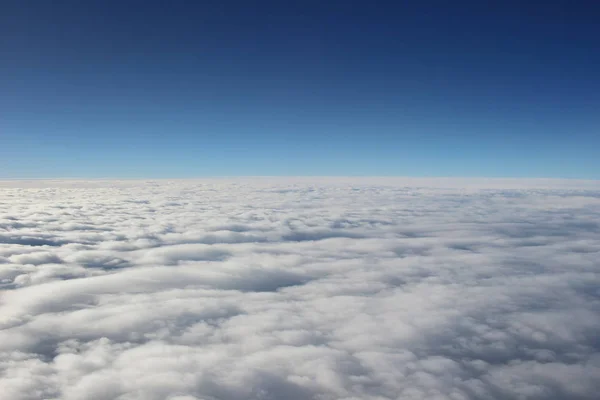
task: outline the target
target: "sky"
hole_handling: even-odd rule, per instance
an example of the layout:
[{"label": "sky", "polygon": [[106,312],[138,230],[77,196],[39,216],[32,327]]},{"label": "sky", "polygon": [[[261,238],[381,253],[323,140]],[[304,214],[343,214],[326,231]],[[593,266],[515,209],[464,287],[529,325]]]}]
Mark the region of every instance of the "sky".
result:
[{"label": "sky", "polygon": [[417,2],[349,1],[84,1],[7,1],[2,1],[0,23],[0,178],[173,178],[252,175],[546,177],[600,179],[600,24],[600,4],[594,1],[488,1],[421,1]]}]

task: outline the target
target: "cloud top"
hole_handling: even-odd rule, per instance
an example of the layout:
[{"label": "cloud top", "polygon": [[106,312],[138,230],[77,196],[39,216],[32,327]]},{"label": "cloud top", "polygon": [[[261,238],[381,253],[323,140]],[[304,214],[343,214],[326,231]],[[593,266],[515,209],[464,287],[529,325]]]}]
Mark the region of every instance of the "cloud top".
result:
[{"label": "cloud top", "polygon": [[111,400],[425,399],[454,400],[487,399],[596,399],[600,386],[600,186],[594,181],[322,178],[181,180],[177,181],[60,181],[0,182],[0,399]]}]

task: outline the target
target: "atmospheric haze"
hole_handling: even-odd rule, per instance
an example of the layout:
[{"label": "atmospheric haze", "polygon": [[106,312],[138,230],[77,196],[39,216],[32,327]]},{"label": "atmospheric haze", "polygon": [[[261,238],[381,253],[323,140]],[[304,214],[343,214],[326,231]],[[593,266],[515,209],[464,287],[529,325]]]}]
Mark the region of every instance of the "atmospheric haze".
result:
[{"label": "atmospheric haze", "polygon": [[553,180],[251,178],[159,181],[8,181],[0,183],[0,399],[129,400],[201,400],[466,399],[597,399],[600,388],[600,182]]}]

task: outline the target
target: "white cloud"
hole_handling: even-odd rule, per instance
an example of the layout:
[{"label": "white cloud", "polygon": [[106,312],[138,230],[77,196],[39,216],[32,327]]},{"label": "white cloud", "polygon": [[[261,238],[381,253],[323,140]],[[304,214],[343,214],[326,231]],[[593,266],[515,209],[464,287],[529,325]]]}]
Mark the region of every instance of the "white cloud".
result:
[{"label": "white cloud", "polygon": [[249,178],[233,180],[164,181],[56,181],[0,182],[0,399],[122,400],[361,399],[597,399],[600,381],[600,183],[591,181],[420,179]]}]

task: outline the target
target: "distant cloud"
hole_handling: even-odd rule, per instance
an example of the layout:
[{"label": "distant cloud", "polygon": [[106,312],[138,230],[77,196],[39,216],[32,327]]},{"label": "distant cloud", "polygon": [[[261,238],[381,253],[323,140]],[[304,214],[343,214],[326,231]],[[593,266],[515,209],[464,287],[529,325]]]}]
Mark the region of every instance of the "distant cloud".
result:
[{"label": "distant cloud", "polygon": [[234,180],[171,181],[44,181],[0,182],[0,400],[123,400],[362,399],[527,400],[597,399],[600,385],[600,183],[591,181],[418,179],[302,179],[249,178]]}]

